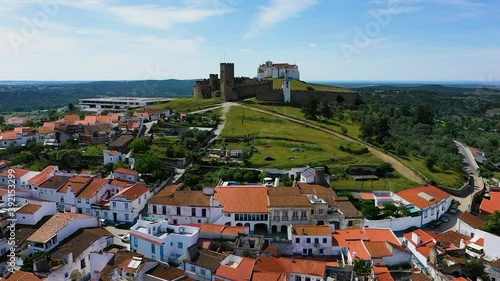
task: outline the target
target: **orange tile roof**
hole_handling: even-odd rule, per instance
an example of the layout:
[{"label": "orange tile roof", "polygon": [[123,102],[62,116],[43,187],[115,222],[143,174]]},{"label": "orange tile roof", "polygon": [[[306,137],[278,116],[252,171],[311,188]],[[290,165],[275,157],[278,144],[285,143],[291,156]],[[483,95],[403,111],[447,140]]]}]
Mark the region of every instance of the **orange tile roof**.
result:
[{"label": "orange tile roof", "polygon": [[3,140],[16,140],[18,137],[18,133],[13,131],[5,131],[0,133],[0,139]]},{"label": "orange tile roof", "polygon": [[110,150],[109,152],[110,156],[113,156],[117,153],[119,152],[115,150]]},{"label": "orange tile roof", "polygon": [[373,266],[373,270],[375,274],[378,281],[394,281],[394,279],[390,273],[389,269],[385,266]]},{"label": "orange tile roof", "polygon": [[119,168],[114,171],[115,172],[126,174],[133,175],[135,176],[138,175],[138,172],[134,170],[125,168]]},{"label": "orange tile roof", "polygon": [[224,207],[224,211],[230,213],[268,213],[268,203],[267,188],[263,186],[227,186],[219,187],[221,186],[215,188],[215,199],[220,201],[221,205]]},{"label": "orange tile roof", "polygon": [[371,260],[371,256],[362,240],[351,240],[353,241],[348,241],[347,240],[346,245],[349,249],[352,256],[356,258],[360,258],[366,260]]},{"label": "orange tile roof", "polygon": [[496,210],[500,211],[500,191],[492,191],[490,194],[490,199],[483,198],[480,207],[481,214],[487,215],[488,214],[493,214]]},{"label": "orange tile roof", "polygon": [[241,261],[237,267],[229,266],[224,264],[220,264],[216,270],[214,275],[227,279],[237,281],[247,281],[251,279],[252,274],[253,270],[256,260],[246,257],[242,257]]},{"label": "orange tile roof", "polygon": [[333,240],[333,244],[336,245],[345,246],[347,243],[347,241],[359,240],[370,241],[386,241],[396,245],[401,245],[401,243],[391,229],[377,228],[368,228],[362,229],[361,227],[356,229],[338,229],[332,234]]},{"label": "orange tile roof", "polygon": [[48,166],[41,172],[40,173],[29,180],[29,183],[33,185],[38,186],[40,185],[49,179],[50,177],[49,175],[54,173],[58,168],[58,166]]},{"label": "orange tile roof", "polygon": [[465,212],[463,212],[458,218],[458,219],[463,221],[463,222],[476,229],[479,229],[486,225],[486,220],[484,216],[477,216],[467,211]]},{"label": "orange tile roof", "polygon": [[149,188],[143,185],[139,184],[136,184],[130,187],[126,188],[125,188],[112,197],[111,199],[115,198],[119,196],[123,196],[132,201],[133,201],[145,194],[149,192],[150,190]]},{"label": "orange tile roof", "polygon": [[469,281],[469,280],[463,277],[460,277],[452,279],[449,281]]},{"label": "orange tile roof", "polygon": [[5,277],[3,277],[4,280],[15,281],[39,281],[47,279],[45,278],[36,276],[36,275],[30,272],[27,272],[18,270],[16,271],[15,271],[11,274]]},{"label": "orange tile roof", "polygon": [[364,243],[366,248],[371,256],[371,257],[376,258],[381,257],[392,256],[392,253],[387,244],[387,242],[383,241],[365,241]]},{"label": "orange tile roof", "polygon": [[248,233],[248,227],[242,226],[226,226],[222,232],[222,234],[235,235],[237,235],[241,233]]},{"label": "orange tile roof", "polygon": [[167,187],[157,194],[152,197],[149,203],[152,204],[164,205],[179,206],[190,206],[205,207],[209,207],[211,203],[210,196],[203,193],[203,191],[184,190],[180,191],[170,191],[174,187]]},{"label": "orange tile roof", "polygon": [[97,178],[93,178],[91,182],[79,193],[77,197],[81,198],[85,198],[87,199],[91,198],[98,193],[99,190],[106,184],[108,180],[107,179]]},{"label": "orange tile roof", "polygon": [[292,230],[294,235],[301,236],[329,236],[333,233],[330,227],[326,225],[292,225]]},{"label": "orange tile roof", "polygon": [[70,125],[74,125],[77,120],[79,120],[79,116],[76,114],[66,114],[64,118],[67,124]]},{"label": "orange tile roof", "polygon": [[4,171],[0,174],[0,177],[8,177],[11,173],[8,171],[13,171],[12,175],[13,174],[15,179],[19,179],[31,171],[29,170],[18,168],[12,168]]},{"label": "orange tile roof", "polygon": [[35,214],[42,206],[34,204],[31,204],[29,203],[25,205],[22,208],[17,211],[17,213],[24,214]]},{"label": "orange tile roof", "polygon": [[136,112],[135,111],[134,116],[139,117],[149,117],[149,116],[148,112]]},{"label": "orange tile roof", "polygon": [[[310,260],[298,259],[286,258],[280,257],[279,260],[282,265],[286,268],[286,272],[294,273],[304,275],[309,275],[321,277],[324,277],[326,269],[326,262],[320,261]],[[291,276],[291,274],[287,274],[287,276]]]},{"label": "orange tile roof", "polygon": [[286,275],[285,273],[271,272],[254,272],[251,280],[254,281],[286,281]]},{"label": "orange tile roof", "polygon": [[73,176],[75,177],[69,179],[57,192],[60,193],[66,193],[68,190],[69,186],[71,186],[71,190],[76,194],[92,180],[93,179],[89,177],[77,176]]},{"label": "orange tile roof", "polygon": [[127,187],[133,185],[130,183],[125,181],[114,179],[109,183],[112,185],[123,187]]},{"label": "orange tile roof", "polygon": [[[434,239],[432,234],[426,232],[426,231],[419,229],[409,233],[404,234],[404,237],[411,243],[416,246],[416,250],[426,257],[430,256],[430,249],[436,245],[436,243]],[[412,233],[415,233],[419,235],[420,239],[420,244],[417,245],[412,239]]]},{"label": "orange tile roof", "polygon": [[45,243],[47,242],[60,231],[65,227],[74,221],[80,218],[94,218],[83,214],[71,213],[57,213],[52,216],[49,220],[33,233],[27,240],[32,242]]},{"label": "orange tile roof", "polygon": [[[397,195],[419,208],[421,209],[429,207],[438,203],[443,200],[451,197],[451,195],[444,191],[434,186],[430,185],[425,185],[409,189],[398,192]],[[419,195],[421,193],[425,193],[433,197],[434,199],[432,202]]]},{"label": "orange tile roof", "polygon": [[111,123],[111,117],[107,115],[97,115],[96,117],[96,121],[99,123],[104,123],[108,124]]},{"label": "orange tile roof", "polygon": [[248,227],[240,226],[229,226],[217,224],[213,224],[205,223],[207,224],[202,224],[200,228],[200,232],[207,233],[225,234],[232,235],[237,235],[241,233],[248,233]]}]

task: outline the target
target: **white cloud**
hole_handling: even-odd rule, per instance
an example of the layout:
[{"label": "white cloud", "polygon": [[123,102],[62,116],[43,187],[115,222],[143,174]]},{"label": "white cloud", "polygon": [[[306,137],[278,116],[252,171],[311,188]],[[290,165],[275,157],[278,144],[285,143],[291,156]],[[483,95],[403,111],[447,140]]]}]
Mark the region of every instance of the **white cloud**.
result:
[{"label": "white cloud", "polygon": [[312,47],[316,47],[318,46],[314,43],[309,43],[308,46]]},{"label": "white cloud", "polygon": [[262,31],[287,20],[293,17],[297,16],[305,10],[318,3],[318,0],[271,0],[270,6],[260,7],[260,12],[256,16],[251,28],[245,35],[246,38],[251,38],[255,37]]}]

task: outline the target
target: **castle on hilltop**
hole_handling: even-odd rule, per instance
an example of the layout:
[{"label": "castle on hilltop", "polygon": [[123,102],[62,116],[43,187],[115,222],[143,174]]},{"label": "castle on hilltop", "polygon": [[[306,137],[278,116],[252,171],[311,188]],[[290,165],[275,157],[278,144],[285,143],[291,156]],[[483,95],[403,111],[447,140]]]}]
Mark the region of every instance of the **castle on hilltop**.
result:
[{"label": "castle on hilltop", "polygon": [[293,64],[283,63],[272,63],[272,61],[266,61],[265,63],[260,65],[257,70],[257,79],[272,78],[285,78],[285,74],[290,79],[300,80],[300,74],[297,65]]},{"label": "castle on hilltop", "polygon": [[281,89],[273,88],[273,79],[265,79],[242,77],[235,77],[234,63],[220,63],[220,78],[218,74],[210,74],[208,79],[196,81],[193,91],[193,97],[208,98],[221,97],[226,101],[236,101],[254,97],[261,101],[290,103],[298,105],[304,105],[313,97],[333,102],[336,101],[338,96],[342,96],[345,104],[354,105],[358,96],[356,92],[347,90],[344,88],[340,91],[292,90],[292,83],[294,75],[298,75],[298,69],[285,69],[282,73],[283,76],[278,78],[283,78]]}]

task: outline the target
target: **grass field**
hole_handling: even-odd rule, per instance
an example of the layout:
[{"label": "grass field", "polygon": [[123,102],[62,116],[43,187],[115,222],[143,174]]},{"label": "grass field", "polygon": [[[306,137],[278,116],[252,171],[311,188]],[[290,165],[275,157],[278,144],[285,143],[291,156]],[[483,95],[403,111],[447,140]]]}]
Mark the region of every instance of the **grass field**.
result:
[{"label": "grass field", "polygon": [[[315,121],[307,120],[308,121],[318,125],[321,125],[332,130],[342,133],[342,126],[347,130],[347,134],[358,139],[360,134],[359,126],[351,121],[345,120],[341,121],[337,118],[334,118],[330,120]],[[258,102],[254,99],[247,103],[246,105],[253,107],[259,108],[265,110],[273,111],[284,115],[296,118],[305,120],[304,116],[300,108],[292,106],[288,106],[276,105],[278,106],[262,104]]]},{"label": "grass field", "polygon": [[[313,163],[323,162],[335,169],[345,169],[348,165],[357,163],[361,161],[364,163],[382,164],[382,161],[368,152],[359,155],[340,150],[340,146],[351,147],[354,151],[363,147],[335,136],[282,119],[239,107],[232,107],[228,113],[225,127],[221,134],[220,138],[231,137],[244,137],[248,136],[255,137],[254,146],[256,150],[250,160],[253,166],[260,167],[288,168],[302,166]],[[275,161],[264,161],[265,156],[270,156],[276,159]],[[297,150],[303,152],[291,152],[292,147]]]},{"label": "grass field", "polygon": [[331,182],[331,186],[336,190],[385,190],[390,190],[396,192],[412,187],[418,186],[418,184],[406,178],[397,175],[391,178],[385,179],[380,179],[377,181],[369,181],[363,182],[359,181],[355,181],[351,178],[341,179],[335,180]]},{"label": "grass field", "polygon": [[435,166],[430,170],[426,167],[424,159],[418,157],[413,156],[402,158],[402,160],[408,164],[413,167],[421,173],[427,178],[435,181],[438,185],[453,188],[461,188],[465,182],[464,175],[465,175],[452,170],[443,171],[439,167]]},{"label": "grass field", "polygon": [[167,103],[150,106],[153,108],[167,108],[177,112],[191,112],[208,108],[216,106],[224,101],[222,98],[216,98],[206,99],[191,97],[185,98],[178,98]]},{"label": "grass field", "polygon": [[[317,91],[324,91],[339,92],[346,93],[353,92],[352,90],[347,88],[327,85],[313,84],[298,80],[291,80],[291,86],[292,90],[309,90],[308,87],[312,88]],[[273,88],[277,89],[281,89],[282,87],[283,80],[282,78],[278,78],[276,79],[272,79],[273,81]]]}]

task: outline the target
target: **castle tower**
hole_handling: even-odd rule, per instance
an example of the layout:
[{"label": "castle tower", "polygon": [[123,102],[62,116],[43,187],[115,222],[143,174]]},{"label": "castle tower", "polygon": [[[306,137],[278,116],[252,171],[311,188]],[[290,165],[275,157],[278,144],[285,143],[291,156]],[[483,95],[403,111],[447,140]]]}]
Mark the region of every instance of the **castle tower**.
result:
[{"label": "castle tower", "polygon": [[223,97],[225,101],[234,101],[238,100],[238,96],[234,90],[234,64],[232,63],[221,63],[220,66],[220,83],[221,97]]},{"label": "castle tower", "polygon": [[288,76],[288,70],[285,70],[283,82],[282,86],[284,98],[284,102],[289,103],[291,102],[291,82]]}]

